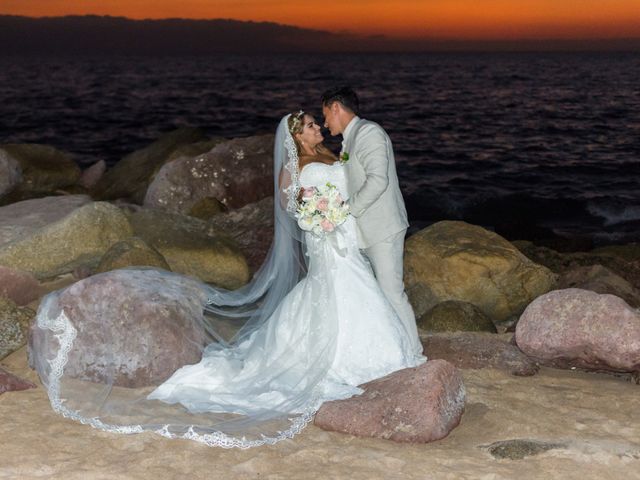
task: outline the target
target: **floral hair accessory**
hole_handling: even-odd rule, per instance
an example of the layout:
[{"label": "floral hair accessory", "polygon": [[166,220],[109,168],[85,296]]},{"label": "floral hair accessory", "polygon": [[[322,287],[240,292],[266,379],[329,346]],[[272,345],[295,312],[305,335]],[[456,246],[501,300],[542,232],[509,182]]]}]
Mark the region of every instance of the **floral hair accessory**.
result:
[{"label": "floral hair accessory", "polygon": [[291,127],[291,132],[294,133],[299,126],[303,117],[305,113],[303,110],[299,110],[299,112],[293,115],[293,121]]}]

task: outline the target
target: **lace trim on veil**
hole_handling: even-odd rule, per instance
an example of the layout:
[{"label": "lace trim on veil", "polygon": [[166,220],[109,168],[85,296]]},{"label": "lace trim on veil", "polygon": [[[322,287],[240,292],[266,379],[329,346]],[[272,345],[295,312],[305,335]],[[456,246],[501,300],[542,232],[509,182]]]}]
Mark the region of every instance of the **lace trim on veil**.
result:
[{"label": "lace trim on veil", "polygon": [[297,199],[301,187],[299,181],[299,160],[297,148],[294,140],[287,127],[284,144],[287,151],[288,162],[283,166],[289,171],[291,178],[291,184],[282,190],[287,196],[288,200],[286,209],[290,214],[295,214],[298,206]]},{"label": "lace trim on veil", "polygon": [[272,445],[282,440],[290,439],[303,430],[312,420],[319,407],[318,401],[311,403],[315,406],[308,408],[298,416],[288,419],[291,423],[290,428],[278,432],[277,436],[268,437],[264,435],[258,440],[249,440],[233,437],[219,431],[203,434],[195,432],[192,425],[184,434],[170,432],[171,425],[165,424],[160,428],[152,430],[144,428],[140,425],[129,425],[125,426],[106,424],[96,417],[91,418],[83,416],[64,405],[65,399],[60,398],[60,381],[68,360],[68,356],[78,332],[63,311],[55,318],[49,321],[44,315],[38,317],[37,322],[39,328],[51,330],[59,343],[60,347],[55,357],[48,361],[51,369],[47,389],[51,405],[54,411],[65,417],[107,432],[125,434],[133,434],[149,431],[171,439],[179,438],[192,440],[210,446],[246,449],[267,444]]}]

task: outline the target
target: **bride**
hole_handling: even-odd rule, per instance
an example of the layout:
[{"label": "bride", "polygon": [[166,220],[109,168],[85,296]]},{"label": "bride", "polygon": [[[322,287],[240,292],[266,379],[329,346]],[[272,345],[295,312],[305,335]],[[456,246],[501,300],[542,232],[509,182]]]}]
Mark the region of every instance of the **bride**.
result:
[{"label": "bride", "polygon": [[[109,383],[98,385],[64,377],[64,363],[73,343],[60,340],[61,360],[38,370],[55,410],[66,416],[104,430],[121,433],[152,431],[171,438],[187,438],[214,446],[249,448],[290,438],[305,426],[324,401],[347,398],[362,393],[359,385],[401,369],[416,366],[427,359],[412,352],[410,336],[380,289],[369,265],[358,249],[355,221],[350,216],[332,232],[322,236],[300,230],[295,213],[304,190],[328,184],[334,185],[345,199],[349,197],[343,164],[324,146],[320,128],[312,116],[301,111],[283,116],[276,134],[274,152],[275,234],[267,259],[249,284],[234,292],[201,285],[208,298],[201,326],[210,338],[199,363],[182,367],[156,388],[123,388]],[[53,329],[63,340],[67,318],[48,297],[39,310],[37,327]],[[225,325],[237,325],[243,318],[245,323],[228,342],[221,333]]]}]

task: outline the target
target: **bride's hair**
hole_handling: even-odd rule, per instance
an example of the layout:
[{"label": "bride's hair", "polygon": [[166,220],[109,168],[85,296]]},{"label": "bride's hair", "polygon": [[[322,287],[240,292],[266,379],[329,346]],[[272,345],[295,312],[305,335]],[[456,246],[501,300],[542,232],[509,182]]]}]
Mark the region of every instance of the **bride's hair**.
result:
[{"label": "bride's hair", "polygon": [[300,109],[298,112],[291,113],[288,119],[288,129],[295,143],[298,155],[301,155],[302,151],[302,147],[299,141],[296,137],[296,135],[302,132],[304,127],[304,115],[307,113]]}]

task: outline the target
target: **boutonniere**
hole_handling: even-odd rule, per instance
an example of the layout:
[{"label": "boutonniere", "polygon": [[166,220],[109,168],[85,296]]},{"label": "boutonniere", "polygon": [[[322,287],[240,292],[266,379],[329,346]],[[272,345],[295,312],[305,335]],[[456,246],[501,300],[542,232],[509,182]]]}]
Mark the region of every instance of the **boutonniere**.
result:
[{"label": "boutonniere", "polygon": [[349,153],[347,152],[342,152],[340,155],[340,162],[343,164],[347,163],[349,159]]}]

